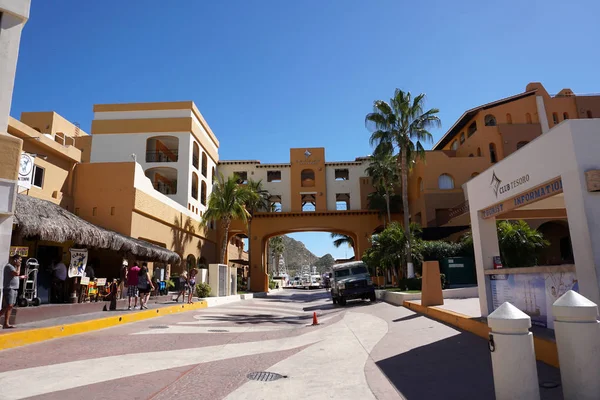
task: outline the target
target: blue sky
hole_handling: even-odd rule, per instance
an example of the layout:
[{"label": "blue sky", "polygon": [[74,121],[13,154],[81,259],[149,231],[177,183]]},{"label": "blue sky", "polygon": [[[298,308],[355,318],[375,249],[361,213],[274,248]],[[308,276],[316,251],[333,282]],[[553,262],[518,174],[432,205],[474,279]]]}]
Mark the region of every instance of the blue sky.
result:
[{"label": "blue sky", "polygon": [[[290,147],[325,147],[327,161],[347,160],[370,153],[364,119],[375,99],[389,99],[396,87],[427,95],[428,106],[439,108],[443,127],[433,132],[436,141],[465,110],[477,105],[523,91],[528,81],[541,81],[551,94],[567,86],[577,93],[600,92],[597,68],[600,56],[595,47],[599,34],[600,1],[584,0],[567,4],[557,0],[482,2],[473,0],[412,2],[392,0],[225,1],[81,0],[32,0],[30,19],[23,31],[11,115],[18,117],[22,111],[54,110],[89,131],[93,103],[194,100],[220,141],[221,159],[258,159],[264,162],[287,162]],[[317,254],[333,251],[319,235],[304,235],[307,246]],[[333,254],[343,258],[345,249]]]}]

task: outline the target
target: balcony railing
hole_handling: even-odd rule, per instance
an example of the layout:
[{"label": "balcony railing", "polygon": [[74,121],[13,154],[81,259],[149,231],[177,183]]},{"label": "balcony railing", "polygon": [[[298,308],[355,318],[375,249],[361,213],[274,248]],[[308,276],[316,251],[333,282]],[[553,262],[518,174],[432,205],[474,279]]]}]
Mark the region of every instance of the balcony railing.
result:
[{"label": "balcony railing", "polygon": [[146,162],[178,162],[178,150],[174,149],[175,150],[169,150],[169,153],[164,152],[160,151],[146,151]]},{"label": "balcony railing", "polygon": [[177,190],[177,181],[173,181],[169,183],[159,182],[155,182],[153,183],[154,189],[165,195],[171,195],[176,194]]}]

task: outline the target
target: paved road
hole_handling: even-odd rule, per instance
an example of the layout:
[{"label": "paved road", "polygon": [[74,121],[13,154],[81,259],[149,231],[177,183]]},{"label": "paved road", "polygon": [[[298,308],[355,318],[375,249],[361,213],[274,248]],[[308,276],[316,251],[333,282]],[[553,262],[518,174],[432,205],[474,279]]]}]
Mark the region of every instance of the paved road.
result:
[{"label": "paved road", "polygon": [[[265,298],[237,302],[228,305],[162,317],[80,335],[45,342],[0,352],[0,399],[34,398],[39,399],[228,399],[386,399],[494,399],[489,354],[484,340],[419,315],[402,307],[394,307],[384,303],[350,302],[346,308],[334,307],[325,291],[305,291],[291,290]],[[250,380],[247,374],[263,371],[278,373],[285,377],[269,382]],[[542,381],[559,381],[557,371],[539,364]],[[543,399],[561,399],[559,388],[542,390]],[[313,311],[318,313],[320,326],[310,326]]]}]

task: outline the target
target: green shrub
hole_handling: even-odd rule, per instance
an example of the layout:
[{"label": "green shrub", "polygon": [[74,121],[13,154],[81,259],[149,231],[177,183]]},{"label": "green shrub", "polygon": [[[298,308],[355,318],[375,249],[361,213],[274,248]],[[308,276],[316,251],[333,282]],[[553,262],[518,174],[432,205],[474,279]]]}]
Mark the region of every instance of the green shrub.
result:
[{"label": "green shrub", "polygon": [[211,292],[211,288],[209,284],[205,283],[197,283],[196,286],[196,293],[198,298],[205,298],[209,297]]}]

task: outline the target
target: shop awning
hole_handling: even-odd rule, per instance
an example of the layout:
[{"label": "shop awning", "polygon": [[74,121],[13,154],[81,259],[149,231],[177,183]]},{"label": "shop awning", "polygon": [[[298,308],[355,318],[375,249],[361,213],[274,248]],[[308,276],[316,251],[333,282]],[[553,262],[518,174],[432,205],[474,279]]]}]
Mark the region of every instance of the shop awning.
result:
[{"label": "shop awning", "polygon": [[246,266],[250,265],[248,260],[240,259],[230,259],[229,262]]},{"label": "shop awning", "polygon": [[142,240],[133,238],[98,226],[86,221],[61,207],[51,202],[24,195],[18,193],[16,202],[15,217],[16,230],[24,237],[39,237],[39,239],[61,243],[71,241],[77,245],[91,248],[106,249],[136,257],[140,260],[157,261],[167,263],[178,264],[181,260],[180,256],[176,253],[167,249]]}]

